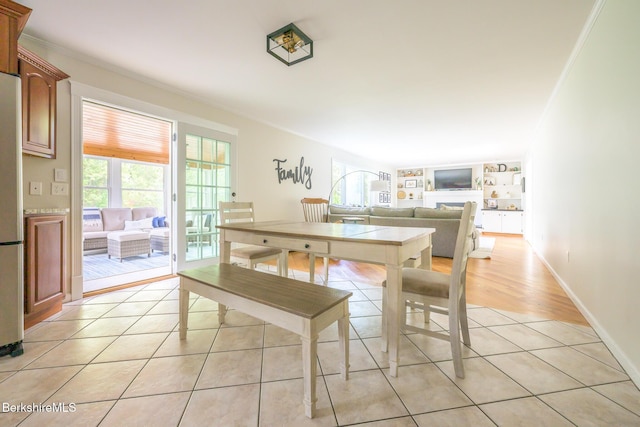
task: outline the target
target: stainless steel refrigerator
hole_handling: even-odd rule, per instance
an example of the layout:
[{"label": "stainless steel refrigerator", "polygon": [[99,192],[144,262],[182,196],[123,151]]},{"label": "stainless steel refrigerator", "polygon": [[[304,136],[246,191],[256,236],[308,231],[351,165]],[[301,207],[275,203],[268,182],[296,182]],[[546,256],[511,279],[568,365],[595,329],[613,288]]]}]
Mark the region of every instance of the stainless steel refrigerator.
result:
[{"label": "stainless steel refrigerator", "polygon": [[17,356],[23,353],[22,343],[24,332],[24,317],[23,282],[24,278],[23,261],[24,251],[23,242],[22,174],[21,129],[21,77],[0,72],[0,356]]}]

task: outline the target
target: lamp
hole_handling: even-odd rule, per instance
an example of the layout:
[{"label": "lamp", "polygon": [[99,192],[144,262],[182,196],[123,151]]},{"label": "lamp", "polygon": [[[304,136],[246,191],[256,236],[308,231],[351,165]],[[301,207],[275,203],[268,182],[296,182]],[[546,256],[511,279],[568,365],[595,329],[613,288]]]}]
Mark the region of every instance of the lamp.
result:
[{"label": "lamp", "polygon": [[289,66],[313,57],[313,41],[292,23],[291,23],[273,32],[267,36],[267,52],[275,57],[282,62]]},{"label": "lamp", "polygon": [[[365,173],[375,175],[376,177],[380,176],[376,173],[371,171],[365,170],[355,170],[347,173],[338,178],[331,188],[327,199],[331,205],[331,197],[336,186],[344,179],[348,176],[357,173]],[[376,180],[371,182],[371,186],[370,191],[384,192],[390,191],[390,181]]]}]

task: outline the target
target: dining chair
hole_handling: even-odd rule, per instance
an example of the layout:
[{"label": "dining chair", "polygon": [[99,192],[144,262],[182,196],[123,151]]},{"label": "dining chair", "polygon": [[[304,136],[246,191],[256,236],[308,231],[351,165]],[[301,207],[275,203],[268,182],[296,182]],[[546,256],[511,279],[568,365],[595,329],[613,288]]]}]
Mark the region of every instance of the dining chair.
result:
[{"label": "dining chair", "polygon": [[[417,268],[402,268],[402,295],[401,300],[405,302],[401,313],[401,320],[400,324],[403,332],[415,332],[441,339],[450,341],[455,373],[457,377],[464,378],[464,368],[462,360],[462,350],[460,342],[460,332],[465,346],[470,347],[470,340],[466,307],[466,277],[468,254],[470,252],[474,219],[477,205],[475,202],[465,202],[457,235],[451,272],[450,274]],[[407,308],[423,310],[425,324],[429,322],[430,312],[448,315],[448,331],[434,331],[407,323]],[[386,312],[386,280],[383,284],[383,334],[387,326]]]},{"label": "dining chair", "polygon": [[[304,217],[306,222],[328,222],[328,210],[329,202],[327,199],[319,198],[303,198],[301,202],[303,209]],[[328,282],[329,257],[323,257],[324,277],[322,282],[326,285]],[[309,254],[310,268],[315,268],[315,254],[311,253]]]},{"label": "dining chair", "polygon": [[[277,260],[277,269],[278,275],[282,275],[284,262],[282,249],[266,247],[257,245],[241,245],[243,246],[232,247],[230,253],[231,259],[245,263],[249,269],[255,269],[256,264],[275,259]],[[245,222],[255,222],[253,202],[219,202],[219,213],[221,224]]]}]

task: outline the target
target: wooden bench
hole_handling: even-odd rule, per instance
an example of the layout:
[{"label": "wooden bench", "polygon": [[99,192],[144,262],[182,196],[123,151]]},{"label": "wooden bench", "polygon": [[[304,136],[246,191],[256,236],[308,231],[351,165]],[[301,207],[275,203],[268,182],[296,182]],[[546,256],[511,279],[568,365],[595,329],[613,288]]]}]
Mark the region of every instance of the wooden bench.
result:
[{"label": "wooden bench", "polygon": [[302,336],[302,353],[305,415],[310,418],[314,416],[316,404],[317,342],[319,332],[337,320],[339,330],[340,350],[342,357],[340,369],[343,380],[348,380],[349,356],[349,314],[348,299],[353,293],[325,287],[223,263],[222,264],[187,270],[177,273],[180,277],[180,323],[179,327],[180,339],[185,339],[188,325],[189,291],[219,302],[218,318],[223,325],[228,306]]}]

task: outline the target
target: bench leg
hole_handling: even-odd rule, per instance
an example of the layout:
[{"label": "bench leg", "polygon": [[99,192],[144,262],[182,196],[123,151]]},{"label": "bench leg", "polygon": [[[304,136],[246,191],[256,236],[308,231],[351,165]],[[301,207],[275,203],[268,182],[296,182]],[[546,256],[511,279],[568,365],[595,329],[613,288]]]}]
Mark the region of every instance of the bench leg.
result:
[{"label": "bench leg", "polygon": [[220,325],[224,324],[225,320],[225,317],[228,309],[227,306],[220,303],[218,303],[218,320]]},{"label": "bench leg", "polygon": [[315,412],[317,399],[316,392],[317,360],[317,334],[314,338],[302,337],[303,378],[304,386],[304,397],[305,415],[310,418],[315,417]]},{"label": "bench leg", "polygon": [[179,336],[181,340],[186,339],[186,334],[188,327],[188,316],[189,300],[189,296],[190,292],[182,287],[181,284],[179,292]]},{"label": "bench leg", "polygon": [[346,316],[338,320],[339,339],[340,351],[342,358],[340,367],[341,375],[342,380],[348,380],[349,374],[349,316],[348,313]]}]

